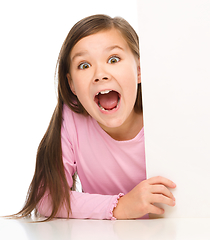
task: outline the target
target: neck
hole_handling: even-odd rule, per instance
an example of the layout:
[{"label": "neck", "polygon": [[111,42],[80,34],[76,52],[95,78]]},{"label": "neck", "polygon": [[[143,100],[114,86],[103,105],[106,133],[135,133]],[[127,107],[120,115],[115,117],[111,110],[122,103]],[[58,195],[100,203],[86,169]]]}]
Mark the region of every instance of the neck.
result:
[{"label": "neck", "polygon": [[134,112],[132,116],[124,123],[120,126],[115,128],[109,128],[105,126],[103,126],[99,123],[102,129],[114,139],[118,141],[123,141],[130,140],[136,137],[137,135],[143,127],[143,113],[136,113]]}]

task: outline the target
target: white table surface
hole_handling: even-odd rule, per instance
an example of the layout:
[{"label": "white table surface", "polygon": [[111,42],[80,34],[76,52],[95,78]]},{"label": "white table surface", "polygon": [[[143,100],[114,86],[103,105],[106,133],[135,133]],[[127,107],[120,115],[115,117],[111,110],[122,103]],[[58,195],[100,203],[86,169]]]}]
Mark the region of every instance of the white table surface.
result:
[{"label": "white table surface", "polygon": [[37,239],[42,240],[68,240],[83,240],[81,239],[90,240],[129,240],[127,239],[136,240],[136,239],[149,240],[210,240],[210,218],[178,218],[139,220],[118,220],[114,221],[104,220],[85,220],[71,219],[67,220],[63,219],[57,219],[50,222],[42,223],[30,223],[26,220],[6,220],[0,217],[0,240],[7,240],[17,239],[26,240],[33,240]]}]

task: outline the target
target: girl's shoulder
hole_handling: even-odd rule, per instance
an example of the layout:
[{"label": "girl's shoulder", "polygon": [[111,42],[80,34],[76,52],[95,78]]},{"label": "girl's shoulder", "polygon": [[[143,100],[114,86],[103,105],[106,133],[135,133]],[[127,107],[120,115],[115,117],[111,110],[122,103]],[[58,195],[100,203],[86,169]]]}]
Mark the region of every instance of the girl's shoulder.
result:
[{"label": "girl's shoulder", "polygon": [[92,121],[92,117],[88,116],[85,116],[82,114],[77,113],[72,110],[65,104],[63,106],[63,124],[67,130],[68,129],[72,131],[70,132],[74,131],[78,131],[78,129],[83,129],[90,125],[92,125],[93,119]]},{"label": "girl's shoulder", "polygon": [[79,121],[85,121],[87,117],[81,114],[77,113],[70,109],[70,107],[68,107],[65,103],[63,106],[63,120],[66,121],[70,121],[74,120]]}]

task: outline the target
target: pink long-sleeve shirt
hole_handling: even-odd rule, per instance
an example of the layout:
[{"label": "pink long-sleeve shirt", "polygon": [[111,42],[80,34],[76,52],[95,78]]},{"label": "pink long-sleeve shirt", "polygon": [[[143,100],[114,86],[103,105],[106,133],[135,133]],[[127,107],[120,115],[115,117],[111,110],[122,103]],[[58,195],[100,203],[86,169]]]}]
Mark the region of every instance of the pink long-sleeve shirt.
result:
[{"label": "pink long-sleeve shirt", "polygon": [[[119,141],[115,140],[107,134],[91,116],[85,116],[75,113],[64,104],[63,111],[63,122],[61,130],[61,136],[63,161],[67,180],[71,188],[73,183],[72,176],[77,170],[82,186],[83,192],[71,191],[71,207],[72,211],[71,218],[114,219],[112,212],[118,201],[119,197],[133,189],[137,184],[146,179],[145,155],[144,138],[144,129],[142,129],[134,139],[126,141]],[[51,207],[49,195],[45,194],[38,206],[38,210],[42,215],[49,216],[51,212]],[[67,211],[63,206],[55,217],[67,218]]]}]

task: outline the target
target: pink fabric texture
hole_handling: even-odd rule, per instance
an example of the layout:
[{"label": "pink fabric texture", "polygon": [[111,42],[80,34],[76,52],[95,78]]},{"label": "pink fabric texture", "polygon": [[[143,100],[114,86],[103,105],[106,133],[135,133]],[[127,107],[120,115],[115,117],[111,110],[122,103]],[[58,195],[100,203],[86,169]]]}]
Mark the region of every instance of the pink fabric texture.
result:
[{"label": "pink fabric texture", "polygon": [[[63,160],[67,180],[70,187],[73,185],[72,175],[77,171],[79,177],[83,188],[83,192],[71,191],[71,205],[72,213],[70,217],[83,219],[87,218],[94,219],[114,219],[112,212],[117,203],[119,198],[134,188],[137,184],[146,179],[145,155],[144,138],[144,130],[143,128],[134,139],[126,141],[116,141],[107,134],[92,117],[79,114],[73,112],[64,104],[63,111],[63,122],[61,132],[61,136]],[[49,216],[51,212],[51,203],[47,192],[38,205],[38,211],[45,216]],[[67,212],[65,207],[61,208],[56,217],[67,218]]]}]

